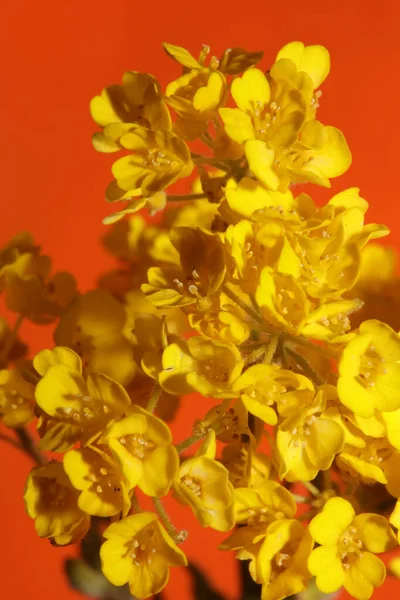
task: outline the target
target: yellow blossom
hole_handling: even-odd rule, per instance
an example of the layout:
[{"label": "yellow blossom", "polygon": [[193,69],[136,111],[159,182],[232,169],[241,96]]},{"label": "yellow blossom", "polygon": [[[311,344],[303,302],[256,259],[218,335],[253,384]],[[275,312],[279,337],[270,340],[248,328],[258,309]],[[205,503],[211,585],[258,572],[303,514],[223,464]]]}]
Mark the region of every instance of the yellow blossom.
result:
[{"label": "yellow blossom", "polygon": [[258,574],[258,581],[262,583],[261,600],[279,600],[306,590],[311,579],[311,575],[306,565],[313,546],[313,541],[308,530],[303,527],[300,522],[294,519],[282,519],[269,525],[264,539],[258,552],[254,571]]},{"label": "yellow blossom", "polygon": [[220,549],[225,550],[237,550],[249,547],[257,543],[265,537],[269,525],[274,522],[283,519],[289,519],[293,518],[296,512],[296,504],[290,492],[278,483],[271,481],[267,481],[254,488],[238,488],[234,489],[236,518],[236,523],[241,525],[220,545]]},{"label": "yellow blossom", "polygon": [[[160,86],[155,78],[150,74],[131,71],[124,73],[122,84],[115,84],[102,90],[101,95],[93,98],[90,105],[91,114],[95,122],[103,128],[112,123],[126,123],[137,124],[154,130],[161,129],[171,129],[171,119],[162,97]],[[97,133],[94,137],[94,146],[101,151],[117,151],[121,146],[114,147],[102,144],[108,144],[101,134]]]},{"label": "yellow blossom", "polygon": [[190,338],[187,342],[181,341],[170,344],[163,352],[162,361],[163,370],[159,376],[159,381],[163,388],[170,393],[183,394],[189,393],[194,390],[198,391],[205,396],[213,396],[217,398],[234,397],[235,393],[231,389],[232,384],[241,373],[243,361],[239,351],[233,344],[224,343],[197,336]]},{"label": "yellow blossom", "polygon": [[233,528],[235,519],[233,487],[229,480],[229,474],[226,468],[222,464],[215,460],[215,433],[211,436],[211,443],[202,446],[194,458],[187,459],[181,464],[178,475],[173,487],[175,497],[183,504],[188,504],[192,509],[199,523],[204,527],[208,526],[219,531],[227,531]]},{"label": "yellow blossom", "polygon": [[59,346],[67,346],[76,352],[81,358],[85,373],[94,372],[101,373],[110,377],[123,384],[128,383],[134,374],[135,368],[131,346],[121,331],[126,321],[126,317],[123,305],[104,290],[96,289],[78,297],[60,320],[54,334],[55,343]]},{"label": "yellow blossom", "polygon": [[322,387],[308,405],[300,406],[297,412],[289,415],[279,427],[276,438],[277,447],[281,461],[280,477],[290,481],[302,480],[307,481],[314,479],[319,470],[325,470],[330,467],[336,455],[342,450],[344,443],[344,433],[342,427],[334,421],[322,417],[321,415],[326,405],[325,391]]},{"label": "yellow blossom", "polygon": [[374,589],[382,584],[385,578],[386,572],[384,564],[375,554],[391,549],[397,545],[397,541],[387,521],[383,516],[365,513],[357,516],[351,504],[342,498],[336,497],[327,501],[321,513],[313,518],[309,526],[310,532],[313,538],[320,546],[311,553],[307,566],[316,578],[317,587],[324,593],[328,594],[337,590],[343,585],[350,594],[359,600],[366,600],[371,597]]},{"label": "yellow blossom", "polygon": [[187,560],[184,554],[165,531],[157,519],[157,515],[146,511],[136,515],[129,516],[112,524],[104,531],[103,535],[106,540],[101,547],[100,554],[103,573],[113,585],[120,586],[128,583],[132,596],[140,598],[146,598],[160,592],[169,580],[169,566],[187,566]]},{"label": "yellow blossom", "polygon": [[74,487],[81,492],[78,499],[78,507],[88,514],[100,517],[108,517],[120,513],[125,517],[131,505],[128,493],[127,482],[112,457],[96,448],[72,449],[64,455],[63,463],[65,471]]},{"label": "yellow blossom", "polygon": [[16,428],[23,427],[33,420],[34,416],[34,397],[35,392],[34,385],[24,379],[22,371],[19,367],[12,369],[8,369],[0,370],[0,421],[7,427]]},{"label": "yellow blossom", "polygon": [[[130,405],[130,399],[123,387],[105,375],[99,374],[89,374],[86,380],[81,373],[81,363],[79,357],[71,350],[65,348],[62,354],[62,362],[56,363],[49,367],[48,359],[43,357],[40,352],[34,360],[34,366],[43,376],[36,387],[35,396],[38,405],[44,412],[47,418],[39,422],[38,426],[41,437],[40,447],[47,450],[64,451],[68,450],[79,440],[85,445],[98,438],[110,420],[117,418],[123,414]],[[42,368],[46,370],[41,372]]]},{"label": "yellow blossom", "polygon": [[177,473],[179,464],[178,454],[172,443],[172,437],[169,428],[163,421],[136,405],[132,405],[126,415],[119,420],[112,423],[107,427],[101,439],[101,444],[107,444],[127,481],[129,490],[137,485],[144,493],[150,496],[163,496],[167,494]]},{"label": "yellow blossom", "polygon": [[50,539],[53,544],[61,546],[78,542],[87,533],[91,518],[81,510],[78,505],[79,492],[72,486],[63,468],[62,463],[54,461],[42,466],[34,467],[28,477],[25,489],[24,498],[26,510],[29,516],[35,520],[36,533],[41,537]]},{"label": "yellow blossom", "polygon": [[146,197],[163,190],[179,179],[190,175],[193,167],[189,148],[183,140],[166,129],[153,131],[141,126],[132,126],[121,124],[110,124],[104,128],[104,136],[112,141],[121,145],[123,149],[134,152],[119,159],[113,164],[112,171],[119,188],[128,192],[127,197],[141,193]]},{"label": "yellow blossom", "polygon": [[351,340],[344,349],[339,364],[338,394],[342,403],[361,417],[370,417],[374,415],[375,409],[386,412],[394,411],[400,407],[400,397],[397,390],[400,383],[400,338],[390,327],[376,320],[370,320],[361,324],[358,335]]},{"label": "yellow blossom", "polygon": [[183,306],[194,303],[200,298],[211,296],[217,292],[222,284],[225,276],[225,259],[223,245],[218,236],[199,228],[179,227],[171,230],[170,238],[179,255],[180,266],[160,267],[151,267],[148,272],[148,283],[142,285],[142,290],[150,302],[159,307],[178,306]]}]

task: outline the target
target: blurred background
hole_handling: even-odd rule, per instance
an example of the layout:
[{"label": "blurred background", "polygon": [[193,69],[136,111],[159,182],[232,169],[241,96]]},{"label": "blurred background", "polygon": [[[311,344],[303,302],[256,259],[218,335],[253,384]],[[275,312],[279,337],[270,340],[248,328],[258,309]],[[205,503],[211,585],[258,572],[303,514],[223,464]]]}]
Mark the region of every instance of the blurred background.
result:
[{"label": "blurred background", "polygon": [[[394,0],[338,0],[278,1],[254,0],[248,3],[237,0],[175,0],[146,2],[135,0],[6,0],[1,9],[3,31],[1,36],[2,76],[0,146],[1,159],[0,246],[20,230],[30,230],[47,255],[53,258],[55,269],[73,271],[82,292],[91,288],[101,272],[111,267],[114,260],[104,252],[99,240],[105,229],[101,219],[111,211],[104,201],[104,188],[110,179],[110,158],[93,152],[90,135],[95,129],[89,114],[89,100],[106,85],[118,82],[126,69],[152,72],[163,84],[180,74],[178,65],[168,58],[160,46],[163,41],[185,46],[196,56],[203,42],[211,46],[212,54],[220,54],[226,47],[241,46],[250,51],[265,50],[262,67],[268,68],[280,48],[289,41],[300,40],[307,44],[324,44],[331,53],[331,73],[325,83],[318,115],[322,122],[342,129],[353,154],[353,164],[346,174],[333,182],[332,191],[313,189],[314,198],[324,200],[346,187],[358,186],[370,205],[367,221],[386,222],[393,232],[386,242],[400,249],[399,170],[400,103],[399,6]],[[82,597],[68,588],[62,569],[64,557],[75,555],[73,548],[57,549],[36,536],[33,523],[24,513],[22,495],[30,461],[4,444],[0,448],[0,575],[1,597],[5,599],[72,600]],[[238,574],[232,556],[215,550],[223,535],[199,527],[189,509],[171,505],[171,514],[178,527],[189,528],[189,538],[183,550],[209,575],[215,586],[233,600],[237,597]],[[21,336],[30,341],[32,352],[52,346],[51,329],[25,324]],[[173,569],[167,599],[182,600],[190,597],[188,576],[179,569]],[[193,407],[187,402],[174,429],[179,440],[187,436],[192,419]],[[375,599],[399,597],[400,583],[390,579],[375,593]]]}]

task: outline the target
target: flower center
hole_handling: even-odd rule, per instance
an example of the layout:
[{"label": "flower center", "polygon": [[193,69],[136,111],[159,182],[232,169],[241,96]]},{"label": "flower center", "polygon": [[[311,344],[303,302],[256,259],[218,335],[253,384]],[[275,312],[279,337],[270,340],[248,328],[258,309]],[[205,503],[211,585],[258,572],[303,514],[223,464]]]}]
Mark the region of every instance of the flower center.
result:
[{"label": "flower center", "polygon": [[386,371],[383,365],[385,361],[374,351],[374,347],[370,346],[369,348],[361,358],[360,362],[360,366],[359,379],[365,388],[370,388],[375,385],[376,379],[380,373],[385,373]]},{"label": "flower center", "polygon": [[119,439],[121,444],[126,446],[129,452],[139,459],[143,460],[156,448],[156,444],[151,440],[147,439],[144,435],[140,434],[132,434],[134,435],[124,436]]},{"label": "flower center", "polygon": [[291,432],[292,438],[291,442],[291,446],[296,447],[294,448],[300,447],[304,448],[307,444],[306,437],[311,435],[310,427],[316,420],[315,415],[311,415],[302,423],[293,428]]},{"label": "flower center", "polygon": [[361,540],[358,536],[358,530],[354,527],[350,526],[343,534],[340,540],[338,546],[340,558],[344,569],[349,569],[351,565],[362,556],[363,544]]},{"label": "flower center", "polygon": [[223,363],[219,363],[213,359],[209,359],[201,362],[201,372],[207,379],[224,383],[228,382],[229,376],[226,367]]},{"label": "flower center", "polygon": [[150,527],[140,532],[129,544],[127,555],[133,560],[133,562],[137,567],[144,563],[151,564],[153,559],[153,555],[157,552],[157,541],[155,537],[155,530],[151,527]]},{"label": "flower center", "polygon": [[195,496],[200,497],[201,495],[201,485],[199,480],[189,475],[187,475],[182,478],[181,483],[185,485],[186,487],[190,489]]}]

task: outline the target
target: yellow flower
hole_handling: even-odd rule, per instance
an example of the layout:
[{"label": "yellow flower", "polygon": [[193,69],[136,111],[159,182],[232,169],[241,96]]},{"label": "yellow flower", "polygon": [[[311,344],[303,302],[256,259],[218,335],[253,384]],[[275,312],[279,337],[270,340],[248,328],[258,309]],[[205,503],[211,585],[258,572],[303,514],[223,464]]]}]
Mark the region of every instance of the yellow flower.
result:
[{"label": "yellow flower", "polygon": [[[212,56],[210,63],[210,69],[219,69],[221,72],[233,75],[240,73],[250,68],[260,61],[263,56],[264,52],[248,52],[242,48],[238,47],[233,47],[224,51],[220,59]],[[163,46],[168,55],[182,65],[186,69],[205,69],[205,63],[210,51],[210,47],[204,44],[197,61],[185,48],[164,42]]]},{"label": "yellow flower", "polygon": [[141,289],[146,295],[147,299],[157,307],[182,306],[195,303],[198,299],[216,294],[224,280],[226,267],[225,262],[224,248],[219,236],[198,228],[178,227],[170,231],[170,238],[179,255],[180,267],[173,266],[169,267],[151,267],[148,272],[148,283],[142,285]]},{"label": "yellow flower", "polygon": [[366,438],[364,447],[346,446],[338,457],[337,464],[342,470],[347,471],[352,479],[357,478],[368,484],[376,482],[387,484],[388,480],[385,473],[385,462],[390,457],[394,450],[389,445],[386,440]]},{"label": "yellow flower", "polygon": [[329,73],[330,67],[330,56],[328,50],[324,47],[320,45],[315,45],[305,46],[302,42],[296,41],[283,46],[277,55],[276,60],[285,59],[290,59],[295,65],[298,71],[307,73],[312,79],[314,89],[320,86],[326,78]]},{"label": "yellow flower", "polygon": [[299,406],[297,411],[290,414],[279,427],[276,438],[277,448],[281,459],[280,478],[284,478],[288,481],[309,481],[315,478],[319,470],[325,470],[330,467],[336,455],[342,450],[344,443],[344,433],[342,428],[337,422],[322,417],[321,414],[324,410],[326,405],[326,395],[323,386],[317,393],[312,401],[306,406]]},{"label": "yellow flower", "polygon": [[117,160],[113,165],[112,170],[118,187],[126,192],[125,197],[140,195],[147,197],[165,189],[180,178],[189,176],[193,167],[189,148],[183,140],[166,129],[154,131],[140,126],[132,126],[121,124],[112,124],[105,127],[104,135],[112,141],[120,144],[123,148],[135,152]]},{"label": "yellow flower", "polygon": [[233,401],[229,398],[214,406],[207,412],[203,418],[197,422],[194,430],[195,434],[204,435],[212,428],[215,432],[218,440],[225,444],[230,444],[242,439],[248,439],[250,443],[254,443],[254,437],[249,428],[248,423],[248,413],[241,398]]},{"label": "yellow flower", "polygon": [[67,451],[79,440],[84,446],[97,439],[109,422],[121,416],[130,405],[130,399],[123,387],[105,375],[99,374],[90,374],[86,381],[81,373],[81,365],[79,357],[71,350],[64,348],[57,359],[53,353],[54,364],[49,367],[49,359],[40,352],[34,360],[34,366],[43,377],[37,385],[35,395],[37,403],[48,417],[38,423],[39,433],[42,438],[40,444],[41,449],[59,451]]},{"label": "yellow flower", "polygon": [[201,69],[193,69],[183,75],[176,80],[169,83],[166,89],[166,101],[176,112],[179,118],[175,126],[175,132],[187,139],[194,139],[206,131],[208,127],[208,121],[217,117],[217,110],[225,103],[227,92],[227,85],[225,77],[219,70]]},{"label": "yellow flower", "polygon": [[15,428],[23,427],[33,420],[35,403],[34,400],[35,389],[33,384],[26,381],[20,368],[8,369],[0,370],[0,420],[6,427]]},{"label": "yellow flower", "polygon": [[187,459],[181,464],[177,478],[173,483],[174,496],[182,503],[190,506],[202,527],[210,527],[219,531],[229,531],[235,524],[235,519],[233,486],[229,480],[228,470],[219,462],[215,460],[216,447],[215,442],[215,434],[212,430],[194,458]]},{"label": "yellow flower", "polygon": [[106,540],[101,547],[100,554],[103,573],[113,585],[120,586],[128,583],[132,596],[139,598],[146,598],[160,592],[169,580],[169,566],[187,566],[187,560],[183,552],[179,549],[160,524],[155,514],[146,512],[130,516],[112,524],[104,531],[103,535]]},{"label": "yellow flower", "polygon": [[[289,189],[285,193],[270,190],[265,188],[262,184],[248,177],[243,177],[238,183],[230,181],[226,188],[225,193],[228,204],[230,208],[243,218],[251,218],[259,210],[270,208],[272,213],[274,210],[277,221],[282,211],[290,211],[293,207],[294,202],[292,193]],[[275,228],[270,227],[265,227],[263,232],[259,232],[260,227],[256,228],[253,235],[260,244],[264,244],[269,251],[267,242],[270,236],[279,234],[283,230],[277,223]],[[227,237],[234,239],[241,234],[241,229],[247,225],[249,227],[246,221],[240,221],[235,227],[231,226],[226,233]],[[254,254],[254,261],[256,263],[256,256]],[[246,242],[252,242],[252,238]],[[251,248],[246,252],[250,252]]]},{"label": "yellow flower", "polygon": [[289,333],[296,334],[301,326],[304,319],[309,315],[310,304],[303,289],[294,276],[274,271],[269,267],[264,267],[261,273],[259,286],[256,291],[256,300],[258,305],[261,309],[264,319],[276,327],[282,328]]},{"label": "yellow flower", "polygon": [[147,496],[163,496],[167,494],[177,473],[179,465],[178,453],[172,443],[171,433],[167,425],[160,419],[138,406],[132,405],[124,417],[108,426],[100,440],[101,444],[107,444],[127,481],[130,490],[137,485]]},{"label": "yellow flower", "polygon": [[356,414],[362,417],[370,417],[374,415],[375,409],[386,412],[394,411],[400,407],[400,397],[398,393],[398,387],[400,383],[400,338],[390,327],[376,320],[370,320],[361,324],[358,334],[347,345],[344,349],[339,364],[338,394],[341,402]]},{"label": "yellow flower", "polygon": [[385,578],[386,572],[384,564],[375,554],[391,549],[397,545],[397,541],[387,521],[383,516],[367,513],[356,516],[352,505],[342,498],[336,497],[328,500],[324,506],[322,512],[312,519],[308,528],[313,538],[320,546],[311,553],[308,563],[309,570],[316,578],[317,587],[324,593],[328,594],[336,591],[343,585],[349,594],[360,600],[366,600],[371,597],[374,589],[382,584]]},{"label": "yellow flower", "polygon": [[123,305],[114,298],[108,291],[97,289],[78,297],[60,320],[54,334],[55,343],[59,346],[67,346],[76,352],[81,358],[85,373],[95,372],[104,374],[123,384],[128,383],[134,374],[135,368],[131,346],[121,331],[126,321],[126,316]]},{"label": "yellow flower", "polygon": [[159,383],[168,393],[185,394],[195,390],[199,392],[204,396],[211,396],[217,398],[228,398],[236,396],[232,389],[232,384],[240,374],[243,366],[243,362],[240,352],[235,345],[197,336],[190,338],[187,342],[181,341],[170,344],[163,352],[162,361],[163,370],[159,376]]},{"label": "yellow flower", "polygon": [[91,515],[101,517],[109,517],[119,513],[126,516],[131,506],[126,480],[112,457],[96,448],[72,449],[64,455],[63,463],[65,471],[74,487],[81,492],[78,499],[78,508]]},{"label": "yellow flower", "polygon": [[24,495],[25,507],[28,514],[35,522],[36,533],[41,537],[49,539],[55,545],[64,545],[76,543],[87,533],[91,518],[81,510],[78,505],[79,492],[73,487],[64,471],[62,463],[53,461],[43,466],[34,467],[30,473],[27,480]]},{"label": "yellow flower", "polygon": [[238,488],[234,489],[236,522],[240,526],[218,547],[222,550],[238,550],[247,548],[261,541],[265,536],[269,525],[276,521],[293,518],[296,512],[296,504],[291,493],[278,483],[271,481],[267,481],[254,488]]},{"label": "yellow flower", "polygon": [[32,235],[27,232],[21,232],[13,237],[7,244],[0,249],[0,291],[4,291],[5,281],[6,275],[13,274],[23,276],[31,271],[31,265],[35,258],[40,253],[40,247],[35,243]]},{"label": "yellow flower", "polygon": [[[160,86],[156,79],[150,74],[131,71],[124,74],[122,84],[115,84],[102,90],[101,95],[93,98],[90,104],[91,116],[97,124],[103,127],[113,123],[127,123],[140,125],[154,130],[171,128],[171,120],[168,109],[163,101]],[[101,133],[95,133],[93,140],[95,148],[101,151],[113,152],[120,149],[119,145],[108,145]]]},{"label": "yellow flower", "polygon": [[277,385],[274,376],[277,370],[271,365],[258,364],[249,367],[235,382],[232,389],[236,391],[240,391],[240,396],[248,411],[261,419],[266,423],[270,425],[277,425],[277,416],[275,411],[272,407],[275,401],[274,394],[277,390]]},{"label": "yellow flower", "polygon": [[42,324],[52,323],[65,312],[65,310],[77,294],[75,278],[66,272],[51,273],[51,262],[50,257],[36,253],[23,253],[13,264],[3,266],[3,281],[6,305],[9,310],[16,312],[35,323]]},{"label": "yellow flower", "polygon": [[300,522],[294,519],[283,519],[270,524],[257,555],[255,569],[258,576],[258,581],[262,583],[261,600],[277,600],[297,594],[307,589],[311,576],[307,566],[307,562],[313,547],[313,541],[308,530],[303,527]]}]

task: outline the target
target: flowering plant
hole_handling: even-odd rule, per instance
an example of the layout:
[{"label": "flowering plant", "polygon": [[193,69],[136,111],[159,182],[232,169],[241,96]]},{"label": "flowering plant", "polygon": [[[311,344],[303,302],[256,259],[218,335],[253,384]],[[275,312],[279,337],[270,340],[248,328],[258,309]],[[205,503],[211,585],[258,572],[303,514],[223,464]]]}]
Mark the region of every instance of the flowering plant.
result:
[{"label": "flowering plant", "polygon": [[[335,195],[324,205],[317,204],[299,185],[330,187],[330,180],[348,170],[352,156],[341,131],[316,119],[322,84],[330,70],[329,52],[323,47],[294,42],[282,48],[266,73],[258,67],[263,54],[231,47],[217,60],[204,45],[197,60],[184,48],[164,43],[167,54],[180,65],[181,74],[164,89],[150,73],[126,72],[121,83],[106,87],[91,103],[91,114],[99,129],[92,138],[97,151],[122,154],[112,165],[113,180],[106,189],[107,202],[123,206],[103,220],[110,226],[103,243],[120,260],[120,268],[104,275],[96,289],[80,295],[71,273],[53,273],[50,260],[27,232],[18,234],[0,250],[0,286],[7,308],[17,315],[13,329],[0,320],[0,415],[3,426],[15,430],[20,444],[37,463],[28,476],[24,496],[27,514],[34,520],[37,533],[57,547],[88,540],[94,525],[99,526],[101,568],[110,588],[128,585],[133,597],[144,598],[160,593],[168,581],[170,567],[188,565],[183,545],[189,532],[173,525],[163,503],[166,495],[191,508],[200,526],[227,533],[219,549],[236,553],[260,588],[261,600],[277,600],[305,592],[312,583],[325,595],[344,587],[357,600],[367,600],[386,577],[386,568],[378,554],[397,547],[400,518],[400,434],[400,344],[398,316],[399,280],[394,276],[395,258],[391,250],[368,241],[388,235],[387,226],[363,223],[369,205],[353,187]],[[55,323],[53,348],[43,350],[30,361],[18,331],[25,320],[40,324]],[[175,441],[168,426],[182,402],[201,404],[202,397],[214,400],[183,440]],[[190,179],[191,193],[170,193],[169,189],[181,179]],[[40,441],[35,447],[25,427],[35,420]],[[92,573],[83,571],[81,588],[89,591]]]}]

